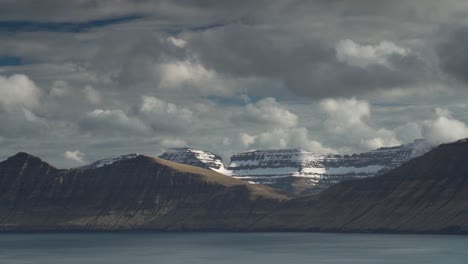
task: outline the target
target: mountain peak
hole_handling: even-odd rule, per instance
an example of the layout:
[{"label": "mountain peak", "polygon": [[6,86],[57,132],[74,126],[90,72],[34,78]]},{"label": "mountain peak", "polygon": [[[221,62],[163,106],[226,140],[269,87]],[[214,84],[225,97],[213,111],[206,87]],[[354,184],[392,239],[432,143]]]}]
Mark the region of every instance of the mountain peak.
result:
[{"label": "mountain peak", "polygon": [[99,168],[110,165],[114,163],[126,160],[128,160],[136,158],[141,155],[134,153],[130,153],[132,154],[128,154],[117,156],[107,158],[96,161],[87,165],[82,166],[75,168],[77,169],[81,169],[83,170]]},{"label": "mountain peak", "polygon": [[456,143],[464,143],[464,144],[468,143],[468,138],[463,138],[465,139],[461,139],[455,142]]},{"label": "mountain peak", "polygon": [[28,153],[24,152],[18,152],[18,153],[8,158],[8,160],[13,159],[36,159],[40,160],[41,159],[37,157]]},{"label": "mountain peak", "polygon": [[229,176],[229,171],[225,169],[221,156],[215,154],[209,151],[201,150],[190,148],[172,148],[159,156],[159,158],[175,162],[194,166],[212,170]]},{"label": "mountain peak", "polygon": [[300,194],[317,193],[340,181],[348,179],[372,177],[381,174],[399,166],[409,160],[425,153],[432,148],[425,140],[416,140],[408,144],[397,146],[380,148],[372,151],[347,155],[339,155],[335,154],[325,155],[312,152],[297,148],[270,149],[245,151],[231,156],[230,163],[225,168],[220,157],[212,152],[187,148],[176,148],[168,150],[160,158],[176,162],[213,170],[220,173],[253,183],[263,184],[289,192]]}]

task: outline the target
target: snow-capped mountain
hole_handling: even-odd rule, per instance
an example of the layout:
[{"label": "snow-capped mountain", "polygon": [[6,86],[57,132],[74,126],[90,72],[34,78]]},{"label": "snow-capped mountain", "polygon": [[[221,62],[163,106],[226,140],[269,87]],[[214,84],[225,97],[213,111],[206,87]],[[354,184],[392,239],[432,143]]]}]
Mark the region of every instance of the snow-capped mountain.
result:
[{"label": "snow-capped mountain", "polygon": [[211,152],[207,151],[200,150],[188,148],[172,148],[167,151],[160,156],[159,157],[163,159],[168,160],[179,163],[186,164],[212,170],[223,174],[230,175],[230,173],[225,167],[222,161],[221,157]]},{"label": "snow-capped mountain", "polygon": [[79,169],[83,170],[92,169],[98,168],[110,165],[117,162],[130,159],[136,158],[139,155],[135,153],[130,153],[132,154],[129,154],[113,157],[108,158],[99,160],[87,165],[81,166],[74,169]]},{"label": "snow-capped mountain", "polygon": [[163,154],[161,158],[177,162],[207,168],[240,179],[254,183],[263,184],[297,194],[307,194],[319,192],[334,184],[347,179],[351,179],[371,177],[385,172],[396,167],[413,158],[422,155],[431,148],[424,140],[417,140],[412,143],[400,146],[381,148],[368,152],[349,155],[322,155],[300,149],[284,149],[256,150],[239,153],[232,156],[229,165],[225,168],[220,157],[210,152],[191,149],[175,149]]}]

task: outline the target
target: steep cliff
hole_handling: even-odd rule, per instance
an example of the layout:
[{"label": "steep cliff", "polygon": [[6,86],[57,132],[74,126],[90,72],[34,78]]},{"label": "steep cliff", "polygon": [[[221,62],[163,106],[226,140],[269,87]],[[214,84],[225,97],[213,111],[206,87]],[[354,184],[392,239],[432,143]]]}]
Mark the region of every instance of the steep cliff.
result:
[{"label": "steep cliff", "polygon": [[0,163],[0,230],[136,230],[184,231],[216,230],[221,231],[309,231],[364,232],[431,233],[445,233],[468,234],[468,139],[453,143],[441,145],[426,154],[380,176],[340,182],[320,194],[300,197],[291,197],[262,185],[255,185],[217,173],[213,171],[140,155],[133,158],[123,159],[93,168],[78,168],[67,170],[59,170],[35,157],[24,153],[20,153]]},{"label": "steep cliff", "polygon": [[281,225],[286,230],[302,230],[370,232],[383,231],[387,232],[446,233],[468,233],[468,140],[463,140],[458,142],[442,145],[426,154],[408,162],[382,176],[371,178],[341,182],[317,196],[308,196],[288,201],[282,208],[260,222],[253,228],[266,229],[277,229]]},{"label": "steep cliff", "polygon": [[297,195],[316,194],[339,182],[344,180],[365,178],[380,175],[396,167],[413,158],[421,155],[431,149],[430,145],[422,140],[417,140],[410,144],[392,147],[381,148],[371,151],[357,154],[345,155],[323,155],[300,149],[282,149],[256,150],[239,153],[232,156],[229,165],[225,168],[220,157],[210,152],[185,148],[172,149],[160,156],[160,158],[209,169],[240,179],[253,183],[267,185]]}]

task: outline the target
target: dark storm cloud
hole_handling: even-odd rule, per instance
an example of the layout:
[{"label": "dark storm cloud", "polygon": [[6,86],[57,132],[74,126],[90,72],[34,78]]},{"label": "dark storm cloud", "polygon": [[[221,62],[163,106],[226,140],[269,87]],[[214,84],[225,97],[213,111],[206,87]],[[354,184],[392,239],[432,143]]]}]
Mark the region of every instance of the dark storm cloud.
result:
[{"label": "dark storm cloud", "polygon": [[[205,66],[226,75],[243,77],[260,76],[274,79],[282,83],[295,94],[314,97],[347,96],[359,93],[412,85],[430,80],[432,74],[429,65],[416,54],[383,54],[379,59],[389,61],[386,65],[375,62],[365,66],[351,65],[337,58],[336,45],[339,39],[335,42],[316,39],[303,40],[299,43],[295,43],[295,35],[290,35],[291,41],[280,40],[277,32],[269,32],[252,26],[240,24],[235,24],[218,29],[211,30],[194,36],[189,41],[189,47],[194,51]],[[288,36],[287,32],[280,33]]]},{"label": "dark storm cloud", "polygon": [[129,16],[119,17],[114,18],[98,20],[94,20],[83,22],[39,22],[18,20],[8,21],[0,21],[0,32],[12,33],[27,32],[41,31],[56,32],[82,32],[96,28],[102,27],[115,24],[128,22],[142,18],[142,16],[134,15]]},{"label": "dark storm cloud", "polygon": [[468,26],[467,25],[463,26],[457,26],[451,29],[447,29],[448,33],[446,32],[441,32],[446,36],[439,47],[437,51],[440,59],[441,66],[446,73],[455,78],[467,84],[468,84],[468,50],[467,46],[468,42]]},{"label": "dark storm cloud", "polygon": [[364,93],[414,85],[428,82],[431,74],[426,64],[415,56],[403,57],[394,54],[390,60],[392,67],[376,64],[365,67],[353,66],[336,60],[336,57],[329,57],[329,60],[307,65],[292,72],[285,76],[286,84],[292,91],[300,95],[307,95],[317,97],[351,96]]},{"label": "dark storm cloud", "polygon": [[[0,113],[0,157],[22,150],[36,149],[55,163],[73,165],[63,160],[63,152],[79,150],[90,160],[123,153],[136,152],[156,154],[165,147],[190,145],[228,155],[244,149],[254,141],[260,147],[272,147],[280,143],[282,147],[299,146],[323,149],[329,147],[351,151],[361,151],[363,139],[374,142],[396,142],[399,132],[389,129],[409,122],[430,119],[435,106],[446,107],[456,98],[460,109],[467,106],[461,89],[451,89],[450,83],[439,75],[441,69],[460,80],[468,81],[464,67],[467,63],[463,45],[468,39],[465,28],[450,34],[438,34],[440,25],[463,24],[468,10],[468,2],[464,0],[404,0],[386,1],[364,0],[261,0],[243,1],[221,0],[0,0],[0,81],[0,108],[7,109]],[[321,112],[320,100],[326,97],[349,97],[344,99],[333,98],[341,108],[331,110],[349,114],[358,105],[369,106],[369,113],[348,131],[352,138],[341,140],[324,129],[328,117]],[[396,102],[404,102],[411,106],[421,105],[425,112],[398,109]],[[35,95],[23,94],[31,85],[41,97],[40,101],[29,100]],[[435,49],[434,44],[442,39],[444,44]],[[448,97],[437,97],[434,93],[445,93]],[[12,82],[17,79],[16,89],[11,89]],[[24,78],[11,78],[20,73]]]},{"label": "dark storm cloud", "polygon": [[162,24],[172,23],[181,25],[186,24],[193,27],[202,25],[209,21],[218,20],[228,20],[242,17],[260,8],[262,5],[271,2],[262,0],[240,2],[227,0],[207,1],[161,0],[151,1],[153,0],[69,0],[65,1],[59,0],[43,0],[39,1],[33,0],[2,0],[0,3],[0,17],[5,21],[61,22],[80,22],[84,21],[113,19],[130,15],[139,15],[150,16],[162,22]]}]

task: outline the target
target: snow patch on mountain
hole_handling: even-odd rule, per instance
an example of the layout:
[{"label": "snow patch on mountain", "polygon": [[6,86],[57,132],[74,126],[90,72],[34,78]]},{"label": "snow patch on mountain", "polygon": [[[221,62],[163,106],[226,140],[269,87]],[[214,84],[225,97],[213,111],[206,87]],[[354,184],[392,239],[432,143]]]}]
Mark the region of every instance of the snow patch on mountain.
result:
[{"label": "snow patch on mountain", "polygon": [[79,169],[83,170],[99,168],[107,166],[117,162],[127,160],[136,158],[139,154],[133,153],[130,154],[122,155],[99,160],[90,164],[78,167],[75,169]]},{"label": "snow patch on mountain", "polygon": [[265,184],[289,191],[300,186],[301,192],[312,193],[319,192],[340,181],[344,180],[370,177],[384,173],[415,157],[419,156],[431,149],[427,142],[418,139],[410,144],[392,147],[387,147],[363,153],[347,155],[338,155],[334,154],[326,155],[318,154],[298,148],[284,149],[252,150],[233,155],[228,166],[223,165],[221,157],[211,152],[187,148],[172,149],[160,156],[160,158],[209,169],[236,178],[259,184]]},{"label": "snow patch on mountain", "polygon": [[225,175],[230,175],[230,171],[226,169],[222,161],[221,157],[211,152],[189,148],[171,148],[161,155],[160,158],[168,160],[179,163],[190,165],[212,170]]}]

